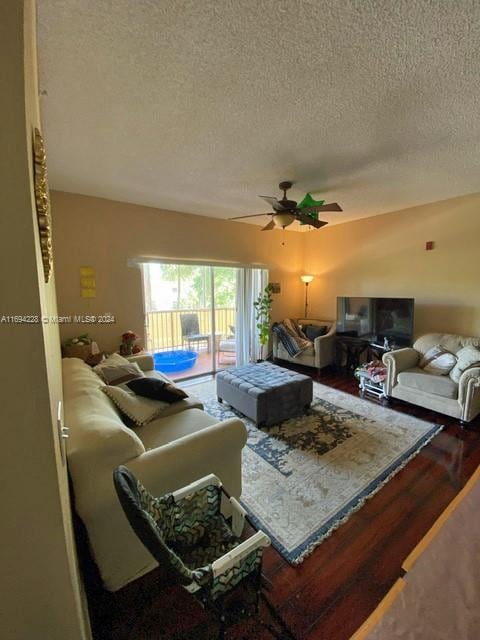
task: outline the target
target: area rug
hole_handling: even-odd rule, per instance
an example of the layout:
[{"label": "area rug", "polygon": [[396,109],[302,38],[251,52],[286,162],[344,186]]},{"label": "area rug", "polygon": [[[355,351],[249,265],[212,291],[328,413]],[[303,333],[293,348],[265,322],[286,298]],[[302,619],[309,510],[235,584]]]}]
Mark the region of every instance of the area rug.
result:
[{"label": "area rug", "polygon": [[221,420],[239,415],[245,423],[249,434],[243,457],[243,491],[241,500],[255,524],[271,537],[272,543],[290,564],[299,564],[319,544],[344,522],[397,473],[441,430],[442,426],[426,422],[315,382],[312,406],[304,416],[291,419],[273,427],[258,429],[253,422],[226,404],[218,403],[215,396],[215,382],[189,386],[189,391],[201,398],[208,413]]}]

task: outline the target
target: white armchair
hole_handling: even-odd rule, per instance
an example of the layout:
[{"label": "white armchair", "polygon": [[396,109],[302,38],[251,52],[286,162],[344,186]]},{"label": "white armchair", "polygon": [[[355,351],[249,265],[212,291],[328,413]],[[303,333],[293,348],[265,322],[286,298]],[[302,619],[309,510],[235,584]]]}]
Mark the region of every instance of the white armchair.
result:
[{"label": "white armchair", "polygon": [[302,365],[320,369],[334,363],[335,359],[335,344],[336,324],[331,320],[305,319],[297,319],[298,324],[305,325],[326,326],[328,329],[326,334],[315,339],[311,346],[294,358],[290,356],[279,340],[277,335],[273,332],[273,354],[274,360],[283,360]]},{"label": "white armchair", "polygon": [[[422,406],[458,419],[463,423],[471,422],[480,412],[480,366],[472,367],[463,372],[458,383],[448,375],[439,376],[428,373],[418,366],[421,358],[431,347],[439,344],[454,354],[467,344],[473,343],[471,338],[449,334],[440,334],[436,333],[424,335],[416,341],[412,348],[401,349],[384,354],[383,361],[387,368],[386,392],[389,397],[397,398],[417,405]],[[480,339],[472,339],[475,344],[480,344]]]}]

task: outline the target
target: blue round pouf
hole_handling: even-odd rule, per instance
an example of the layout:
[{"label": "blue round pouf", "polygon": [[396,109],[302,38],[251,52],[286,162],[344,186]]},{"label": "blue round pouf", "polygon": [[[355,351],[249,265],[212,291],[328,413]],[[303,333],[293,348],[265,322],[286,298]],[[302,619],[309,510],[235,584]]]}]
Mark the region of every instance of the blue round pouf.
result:
[{"label": "blue round pouf", "polygon": [[158,351],[153,354],[154,362],[154,368],[159,371],[167,373],[172,372],[176,372],[186,370],[194,367],[197,359],[198,353],[190,350],[171,350],[167,351]]}]

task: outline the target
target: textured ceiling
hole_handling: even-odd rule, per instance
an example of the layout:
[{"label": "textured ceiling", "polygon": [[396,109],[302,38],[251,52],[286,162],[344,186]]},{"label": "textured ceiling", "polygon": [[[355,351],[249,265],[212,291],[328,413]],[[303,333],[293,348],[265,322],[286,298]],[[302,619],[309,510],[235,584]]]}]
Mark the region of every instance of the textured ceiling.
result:
[{"label": "textured ceiling", "polygon": [[345,213],[321,216],[331,222],[341,222],[478,191],[480,171],[480,2],[476,0],[333,0],[327,2],[307,0],[38,0],[38,35],[42,113],[48,148],[50,181],[52,188],[216,217],[226,217],[268,211],[256,194],[277,195],[277,183],[288,178],[296,183],[290,197],[300,199],[306,191],[341,203]]}]

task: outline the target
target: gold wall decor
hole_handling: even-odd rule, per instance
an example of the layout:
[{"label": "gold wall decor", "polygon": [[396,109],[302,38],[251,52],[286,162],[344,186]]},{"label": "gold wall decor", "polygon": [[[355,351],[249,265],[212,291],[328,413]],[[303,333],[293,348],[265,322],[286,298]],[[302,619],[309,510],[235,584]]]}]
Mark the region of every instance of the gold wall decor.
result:
[{"label": "gold wall decor", "polygon": [[41,133],[36,127],[34,130],[34,184],[36,207],[38,224],[45,283],[48,283],[51,275],[53,262],[51,218],[50,203],[44,142]]}]

